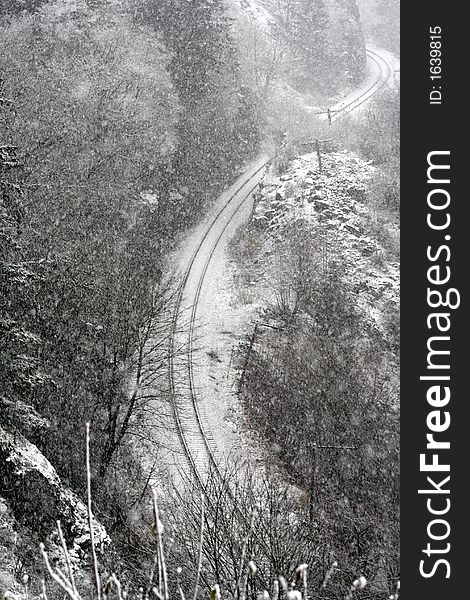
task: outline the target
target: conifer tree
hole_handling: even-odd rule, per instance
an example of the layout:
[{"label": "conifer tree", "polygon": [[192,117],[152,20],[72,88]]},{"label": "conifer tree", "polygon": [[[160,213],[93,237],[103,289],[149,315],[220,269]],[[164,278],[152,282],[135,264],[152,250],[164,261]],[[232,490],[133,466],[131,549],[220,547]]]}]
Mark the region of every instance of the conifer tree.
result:
[{"label": "conifer tree", "polygon": [[329,17],[327,8],[324,0],[295,0],[294,10],[291,25],[291,35],[296,47],[296,58],[307,87],[311,87],[315,83],[319,83],[328,67],[331,57],[328,42]]},{"label": "conifer tree", "polygon": [[166,46],[172,54],[169,70],[181,107],[174,158],[174,169],[178,187],[188,192],[188,212],[194,213],[201,202],[227,180],[236,164],[246,159],[256,146],[258,137],[254,103],[250,103],[249,93],[239,83],[239,69],[231,29],[231,23],[225,12],[223,0],[161,0],[150,3],[145,17],[161,32]]},{"label": "conifer tree", "polygon": [[338,40],[338,48],[336,52],[338,61],[338,66],[345,75],[348,80],[353,83],[359,81],[365,72],[366,58],[364,40],[361,24],[359,11],[357,0],[336,0],[339,10],[339,16],[340,34]]},{"label": "conifer tree", "polygon": [[[0,391],[0,423],[17,426],[22,420],[25,427],[29,424],[24,421],[37,417],[26,402],[32,389],[41,381],[34,356],[37,338],[27,327],[27,316],[33,305],[35,276],[28,263],[24,260],[21,233],[24,210],[22,202],[22,192],[16,174],[20,166],[17,148],[7,139],[0,139]],[[0,131],[5,132],[7,120],[11,118],[11,103],[6,97],[0,80]]]}]

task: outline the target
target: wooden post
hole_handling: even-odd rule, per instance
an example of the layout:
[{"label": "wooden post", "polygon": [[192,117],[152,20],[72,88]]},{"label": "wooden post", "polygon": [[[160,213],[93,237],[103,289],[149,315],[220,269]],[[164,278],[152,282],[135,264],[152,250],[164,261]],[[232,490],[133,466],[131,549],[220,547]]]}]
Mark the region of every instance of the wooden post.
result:
[{"label": "wooden post", "polygon": [[319,168],[320,174],[322,171],[322,161],[320,151],[320,144],[325,144],[331,142],[332,140],[331,138],[327,139],[322,139],[314,138],[316,152],[317,154],[319,164]]},{"label": "wooden post", "polygon": [[322,172],[322,164],[320,150],[320,140],[317,138],[315,138],[315,143],[318,160],[319,166],[319,170],[321,174]]}]

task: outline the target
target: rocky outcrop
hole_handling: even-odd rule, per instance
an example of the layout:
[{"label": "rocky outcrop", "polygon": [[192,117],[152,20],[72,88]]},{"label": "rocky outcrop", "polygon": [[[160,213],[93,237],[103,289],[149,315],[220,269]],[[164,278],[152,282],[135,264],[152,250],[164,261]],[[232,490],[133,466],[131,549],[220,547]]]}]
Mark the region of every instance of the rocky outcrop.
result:
[{"label": "rocky outcrop", "polygon": [[[60,520],[68,545],[79,553],[86,552],[90,545],[86,506],[75,493],[63,485],[55,469],[38,448],[19,433],[0,426],[0,494],[9,504],[15,519],[22,525],[34,530],[45,541],[56,529],[56,521]],[[95,520],[94,525],[95,540],[99,548],[105,546],[110,540],[103,526]]]},{"label": "rocky outcrop", "polygon": [[316,153],[303,155],[292,161],[287,171],[279,177],[271,173],[257,197],[252,217],[261,230],[265,230],[267,237],[279,243],[286,239],[288,229],[301,222],[322,236],[326,250],[332,259],[339,259],[345,267],[345,277],[356,294],[357,304],[370,324],[383,332],[391,307],[399,308],[399,268],[398,257],[399,233],[398,224],[393,222],[380,222],[377,212],[368,200],[367,195],[377,168],[348,151],[337,151],[323,154],[321,171]]}]

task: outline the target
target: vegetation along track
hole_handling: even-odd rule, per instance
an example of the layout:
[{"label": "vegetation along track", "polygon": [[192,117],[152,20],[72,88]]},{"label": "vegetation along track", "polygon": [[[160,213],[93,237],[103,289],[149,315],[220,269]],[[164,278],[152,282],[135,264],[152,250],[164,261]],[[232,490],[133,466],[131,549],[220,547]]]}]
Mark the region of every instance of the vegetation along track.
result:
[{"label": "vegetation along track", "polygon": [[[196,316],[198,304],[206,275],[213,257],[229,225],[236,219],[258,185],[268,161],[264,156],[257,161],[243,174],[220,200],[216,208],[216,214],[205,226],[183,271],[181,284],[176,298],[172,321],[168,356],[170,389],[172,408],[177,431],[185,458],[198,484],[204,489],[204,477],[210,465],[220,475],[212,433],[205,428],[204,421],[197,395],[194,379],[194,342],[196,330]],[[368,48],[367,53],[368,59],[376,65],[378,76],[370,85],[345,101],[331,108],[332,123],[342,118],[366,102],[388,83],[393,74],[390,65],[379,54]],[[178,347],[183,347],[185,351],[185,360],[183,364],[178,363]],[[183,318],[189,309],[190,314],[189,323],[184,323]],[[178,380],[185,370],[186,386]],[[183,343],[179,344],[182,330],[184,334]]]}]

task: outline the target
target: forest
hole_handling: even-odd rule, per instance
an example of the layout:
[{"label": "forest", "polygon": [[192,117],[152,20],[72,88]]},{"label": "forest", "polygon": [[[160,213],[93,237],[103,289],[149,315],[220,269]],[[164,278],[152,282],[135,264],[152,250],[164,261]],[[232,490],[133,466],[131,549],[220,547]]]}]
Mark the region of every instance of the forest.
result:
[{"label": "forest", "polygon": [[[0,14],[0,588],[6,599],[144,597],[249,598],[398,598],[398,427],[397,423],[398,311],[394,298],[384,309],[380,328],[373,326],[356,306],[340,252],[319,266],[324,250],[319,232],[303,221],[286,227],[276,239],[254,219],[238,232],[230,247],[242,278],[262,276],[244,272],[271,244],[290,268],[277,278],[274,262],[257,264],[273,275],[271,287],[259,284],[259,301],[270,324],[282,330],[263,332],[255,346],[241,336],[235,354],[243,428],[259,439],[266,457],[264,470],[229,459],[207,474],[204,495],[189,475],[176,485],[162,456],[175,451],[167,431],[173,427],[168,367],[173,308],[181,283],[174,257],[191,232],[213,209],[215,201],[260,154],[274,156],[265,189],[276,187],[308,140],[327,135],[333,140],[324,169],[338,147],[375,166],[363,195],[374,216],[366,230],[383,250],[374,254],[375,264],[399,261],[394,233],[399,214],[399,108],[396,90],[381,90],[358,121],[347,118],[335,129],[311,116],[313,108],[332,105],[362,85],[367,76],[366,37],[376,36],[389,52],[398,51],[397,3],[324,0],[2,0]],[[365,577],[376,586],[363,589]]]}]

